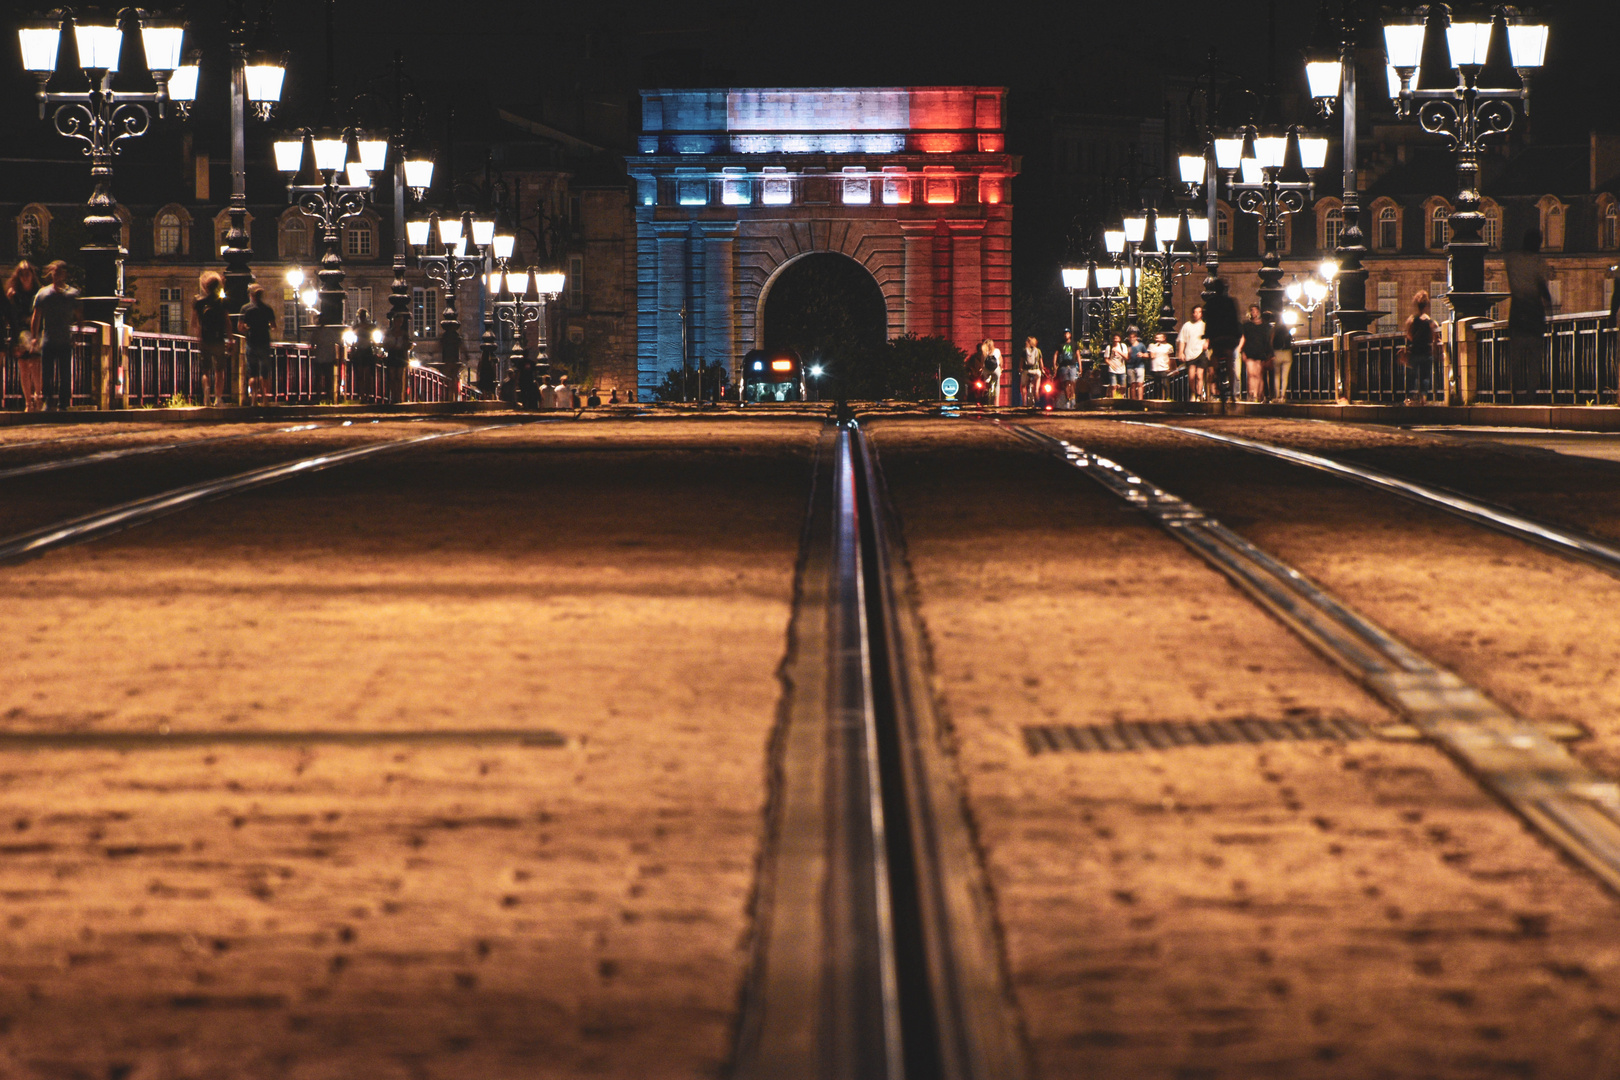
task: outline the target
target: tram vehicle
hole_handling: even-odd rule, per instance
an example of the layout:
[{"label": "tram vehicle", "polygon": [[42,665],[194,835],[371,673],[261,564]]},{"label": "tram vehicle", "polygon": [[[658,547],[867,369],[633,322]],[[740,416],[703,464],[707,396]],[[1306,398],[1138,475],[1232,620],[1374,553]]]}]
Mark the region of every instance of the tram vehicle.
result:
[{"label": "tram vehicle", "polygon": [[743,363],[743,403],[776,402],[798,402],[804,400],[804,366],[797,351],[786,348],[766,350],[751,350],[745,355]]}]

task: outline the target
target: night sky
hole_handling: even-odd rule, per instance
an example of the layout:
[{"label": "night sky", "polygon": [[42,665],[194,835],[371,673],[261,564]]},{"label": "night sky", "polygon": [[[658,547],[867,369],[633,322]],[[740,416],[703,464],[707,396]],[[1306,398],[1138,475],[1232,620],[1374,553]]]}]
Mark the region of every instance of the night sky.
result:
[{"label": "night sky", "polygon": [[[861,85],[992,84],[1012,87],[1014,118],[1054,105],[1104,112],[1119,109],[1116,98],[1160,66],[1183,72],[1200,70],[1212,49],[1224,66],[1261,83],[1272,64],[1268,23],[1275,10],[1278,78],[1304,86],[1300,53],[1318,24],[1317,4],[1248,0],[1238,3],[1192,3],[1176,0],[1059,4],[1012,0],[995,3],[876,4],[844,0],[794,4],[696,0],[685,4],[632,0],[563,5],[499,0],[462,4],[336,0],[337,74],[345,97],[367,86],[386,89],[390,61],[397,50],[429,104],[473,98],[544,110],[556,125],[569,128],[582,102],[601,102],[623,113],[628,131],[636,87],[651,85]],[[1547,65],[1535,84],[1536,136],[1547,141],[1579,141],[1590,128],[1620,131],[1620,68],[1610,55],[1620,36],[1620,4],[1610,0],[1566,0],[1540,8],[1553,27]],[[311,119],[324,96],[326,0],[274,0],[274,27],[291,57],[282,119]],[[203,97],[223,70],[220,0],[191,4],[189,45],[206,49]],[[14,45],[8,50],[15,108],[3,112],[7,131],[33,122],[25,103],[32,82],[17,68]]]}]

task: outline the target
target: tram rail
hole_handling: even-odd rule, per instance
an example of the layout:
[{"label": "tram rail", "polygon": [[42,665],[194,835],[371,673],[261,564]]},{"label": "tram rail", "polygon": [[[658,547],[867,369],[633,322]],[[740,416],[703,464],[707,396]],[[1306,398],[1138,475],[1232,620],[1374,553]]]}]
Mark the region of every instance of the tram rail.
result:
[{"label": "tram rail", "polygon": [[436,440],[513,426],[505,423],[433,432],[322,453],[174,488],[98,510],[0,539],[0,566],[23,561],[63,548],[134,527],[198,504],[309,473],[317,472],[368,456]]},{"label": "tram rail", "polygon": [[1584,766],[1543,727],[1513,715],[1454,673],[1433,662],[1281,560],[1264,551],[1191,504],[1114,462],[1070,441],[1021,425],[1004,425],[1006,431],[1070,464],[1134,507],[1222,573],[1298,635],[1407,720],[1493,794],[1568,855],[1598,876],[1611,889],[1620,893],[1620,784]]},{"label": "tram rail", "polygon": [[0,469],[0,480],[123,459],[131,457],[274,434],[287,434],[316,429],[322,425],[311,423],[254,432],[249,432],[112,449],[73,457],[52,459],[8,468]]},{"label": "tram rail", "polygon": [[1295,465],[1320,471],[1427,507],[1439,509],[1473,523],[1503,533],[1620,575],[1620,549],[1598,538],[1531,518],[1506,508],[1459,493],[1375,469],[1284,446],[1203,429],[1143,421],[1125,421],[1132,426],[1155,428],[1222,443],[1258,455],[1279,459]]},{"label": "tram rail", "polygon": [[989,901],[949,761],[944,754],[924,666],[925,652],[877,456],[857,421],[829,430],[820,444],[796,596],[790,655],[783,673],[788,692],[776,748],[776,782],[759,898],[760,930],[743,1015],[735,1075],[748,1080],[922,1080],[1014,1080],[1024,1074],[1023,1054],[1004,979]]}]

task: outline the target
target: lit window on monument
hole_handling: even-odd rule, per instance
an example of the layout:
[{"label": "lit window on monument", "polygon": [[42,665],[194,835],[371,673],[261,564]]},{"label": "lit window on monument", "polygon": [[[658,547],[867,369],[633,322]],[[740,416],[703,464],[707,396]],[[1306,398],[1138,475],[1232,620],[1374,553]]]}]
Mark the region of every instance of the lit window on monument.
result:
[{"label": "lit window on monument", "polygon": [[791,201],[791,182],[784,178],[774,179],[768,178],[763,181],[762,188],[762,201],[764,205],[788,205]]},{"label": "lit window on monument", "polygon": [[968,137],[957,133],[919,133],[914,136],[917,149],[924,153],[945,153],[966,152],[970,150]]},{"label": "lit window on monument", "polygon": [[708,204],[708,186],[706,181],[697,180],[695,181],[680,181],[678,187],[678,203],[683,206],[703,206]]},{"label": "lit window on monument", "polygon": [[955,181],[951,180],[937,180],[931,179],[926,182],[926,201],[931,204],[950,204],[956,201]]},{"label": "lit window on monument", "polygon": [[747,205],[751,203],[751,190],[750,181],[746,180],[723,180],[722,189],[722,205]]},{"label": "lit window on monument", "polygon": [[911,185],[909,181],[904,179],[885,179],[883,183],[883,202],[887,205],[909,204],[911,200]]},{"label": "lit window on monument", "polygon": [[871,203],[871,183],[869,179],[863,178],[846,178],[843,182],[843,203],[847,205],[867,205]]},{"label": "lit window on monument", "polygon": [[979,183],[980,201],[985,204],[1000,204],[1003,200],[1003,183],[1001,177],[982,176]]},{"label": "lit window on monument", "polygon": [[892,134],[817,135],[807,134],[737,134],[730,137],[731,152],[741,154],[786,153],[851,153],[855,152],[879,154],[898,153],[905,149],[905,136]]}]

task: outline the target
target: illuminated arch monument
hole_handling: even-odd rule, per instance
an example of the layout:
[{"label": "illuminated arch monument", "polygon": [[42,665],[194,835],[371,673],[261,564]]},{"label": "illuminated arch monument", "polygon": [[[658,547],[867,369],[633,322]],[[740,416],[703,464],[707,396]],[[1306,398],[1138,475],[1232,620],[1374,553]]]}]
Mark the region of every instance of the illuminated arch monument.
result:
[{"label": "illuminated arch monument", "polygon": [[638,278],[638,383],[644,401],[669,371],[690,362],[724,363],[735,378],[741,354],[762,344],[763,300],[780,271],[800,256],[816,252],[842,252],[869,270],[885,298],[889,334],[945,335],[966,351],[989,335],[1011,359],[1010,270],[1012,158],[1005,152],[1003,88],[936,87],[924,88],[643,90],[643,131],[628,170],[635,183]]}]

